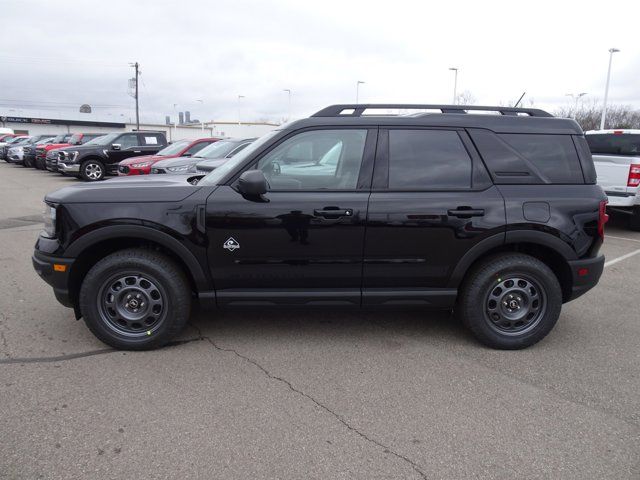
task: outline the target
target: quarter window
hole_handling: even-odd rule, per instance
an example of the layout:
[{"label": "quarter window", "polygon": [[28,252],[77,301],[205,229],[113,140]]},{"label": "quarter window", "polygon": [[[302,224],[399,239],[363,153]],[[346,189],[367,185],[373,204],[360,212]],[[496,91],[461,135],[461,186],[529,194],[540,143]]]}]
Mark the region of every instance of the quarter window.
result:
[{"label": "quarter window", "polygon": [[569,135],[523,134],[501,134],[501,138],[538,169],[540,173],[552,183],[559,183],[572,184],[584,182],[582,172],[574,143]]},{"label": "quarter window", "polygon": [[301,133],[285,141],[260,160],[257,167],[263,171],[269,182],[270,190],[288,190],[292,189],[313,190],[350,190],[356,188],[362,160],[367,133],[366,129],[337,129],[335,130],[316,130]]},{"label": "quarter window", "polygon": [[394,130],[389,130],[389,189],[396,189],[437,190],[470,188],[472,167],[471,159],[462,142],[457,132],[444,130]]}]

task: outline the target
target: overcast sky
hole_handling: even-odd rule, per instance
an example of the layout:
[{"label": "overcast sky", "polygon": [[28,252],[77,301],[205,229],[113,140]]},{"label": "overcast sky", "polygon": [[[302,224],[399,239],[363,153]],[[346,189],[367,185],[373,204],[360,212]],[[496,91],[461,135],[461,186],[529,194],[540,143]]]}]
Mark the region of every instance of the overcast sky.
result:
[{"label": "overcast sky", "polygon": [[458,92],[469,91],[480,105],[509,104],[526,91],[525,104],[551,109],[569,104],[567,93],[587,92],[586,101],[602,101],[610,47],[622,50],[614,55],[610,93],[610,103],[640,106],[640,1],[593,2],[579,1],[414,1],[284,0],[278,1],[120,0],[98,1],[62,0],[1,0],[0,5],[0,111],[18,115],[22,108],[36,108],[50,112],[72,112],[83,102],[92,105],[97,114],[114,118],[133,117],[133,99],[127,95],[127,80],[134,73],[127,63],[138,60],[142,72],[140,88],[141,121],[161,121],[175,109],[191,111],[194,118],[238,120],[238,95],[243,95],[241,113],[243,121],[287,118],[287,94],[284,89],[292,90],[292,118],[306,116],[328,104],[355,102],[357,80],[367,82],[360,86],[360,102],[451,103],[453,91],[453,73],[448,67],[459,67]]}]

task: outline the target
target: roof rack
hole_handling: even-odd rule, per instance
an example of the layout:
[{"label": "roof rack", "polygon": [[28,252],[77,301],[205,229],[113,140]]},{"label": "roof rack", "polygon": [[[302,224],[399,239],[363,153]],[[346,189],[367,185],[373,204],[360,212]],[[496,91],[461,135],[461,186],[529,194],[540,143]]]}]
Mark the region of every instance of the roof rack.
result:
[{"label": "roof rack", "polygon": [[[491,106],[443,105],[423,104],[339,104],[326,107],[312,115],[312,117],[361,117],[367,109],[377,109],[438,110],[443,114],[465,114],[471,111],[490,111],[499,113],[501,115],[512,116],[553,117],[550,113],[540,109]],[[430,112],[424,112],[425,116]]]}]

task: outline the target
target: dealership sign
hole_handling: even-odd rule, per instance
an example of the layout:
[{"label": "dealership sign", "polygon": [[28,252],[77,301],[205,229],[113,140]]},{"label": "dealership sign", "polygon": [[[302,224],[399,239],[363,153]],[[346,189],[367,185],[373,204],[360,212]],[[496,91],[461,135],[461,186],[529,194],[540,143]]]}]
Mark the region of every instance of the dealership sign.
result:
[{"label": "dealership sign", "polygon": [[106,122],[75,120],[48,119],[42,118],[20,117],[2,116],[0,118],[1,122],[10,123],[37,124],[52,125],[66,125],[89,126],[95,126],[119,128],[125,128],[125,123]]}]

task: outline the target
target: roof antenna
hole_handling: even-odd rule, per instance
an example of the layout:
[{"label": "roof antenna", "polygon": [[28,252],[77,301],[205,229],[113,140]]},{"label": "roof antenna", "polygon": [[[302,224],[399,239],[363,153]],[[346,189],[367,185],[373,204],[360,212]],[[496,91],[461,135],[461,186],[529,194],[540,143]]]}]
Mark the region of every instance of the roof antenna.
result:
[{"label": "roof antenna", "polygon": [[517,108],[519,104],[525,95],[526,93],[526,91],[525,91],[518,100],[513,107],[513,108]]}]

